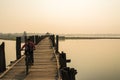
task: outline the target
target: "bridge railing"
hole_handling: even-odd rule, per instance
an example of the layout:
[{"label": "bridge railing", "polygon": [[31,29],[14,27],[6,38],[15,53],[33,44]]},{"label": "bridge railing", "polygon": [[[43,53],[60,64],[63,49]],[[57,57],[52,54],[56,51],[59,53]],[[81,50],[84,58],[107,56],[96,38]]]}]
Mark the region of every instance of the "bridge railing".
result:
[{"label": "bridge railing", "polygon": [[[57,34],[56,38],[54,35],[51,35],[50,38],[52,42],[53,46],[55,50],[54,54],[56,58],[57,62],[58,71],[57,75],[58,73],[58,80],[62,79],[63,80],[75,80],[75,75],[77,74],[77,70],[73,68],[67,67],[67,63],[71,62],[71,60],[70,59],[66,59],[66,53],[62,52],[60,54],[59,49],[59,37]],[[56,39],[56,40],[55,41],[55,39]]]},{"label": "bridge railing", "polygon": [[[54,56],[56,60],[57,64],[57,71],[56,80],[61,80],[60,71],[59,59],[59,55],[57,54],[56,53],[56,45],[55,40],[56,42],[55,37],[55,35],[50,35],[49,37],[51,41],[53,50],[54,52]],[[57,40],[58,40],[58,39],[57,38]]]}]

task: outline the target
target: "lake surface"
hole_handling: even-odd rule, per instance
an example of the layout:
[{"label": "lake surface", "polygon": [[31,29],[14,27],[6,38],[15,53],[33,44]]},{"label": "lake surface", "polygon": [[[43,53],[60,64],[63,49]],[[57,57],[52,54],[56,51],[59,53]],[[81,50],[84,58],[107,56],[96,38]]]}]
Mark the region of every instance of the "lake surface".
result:
[{"label": "lake surface", "polygon": [[67,55],[68,59],[70,59],[72,60],[71,63],[68,63],[68,66],[72,67],[78,70],[76,71],[78,72],[76,76],[76,80],[120,80],[120,40],[118,39],[80,39],[78,40],[70,40],[60,41],[60,51],[63,51],[68,54]]},{"label": "lake surface", "polygon": [[[59,45],[60,51],[64,51],[67,55],[67,58],[70,59],[71,59],[71,63],[68,63],[68,67],[69,66],[78,70],[76,71],[78,72],[76,76],[76,80],[120,80],[120,40],[118,39],[79,39],[77,40],[70,40],[60,41]],[[2,41],[5,41],[5,45],[6,61],[7,65],[11,62],[9,61],[14,61],[16,58],[16,54],[15,47],[16,49],[15,41],[4,40],[0,40],[0,43],[2,43]]]},{"label": "lake surface", "polygon": [[6,40],[0,40],[0,44],[3,42],[5,42],[5,53],[6,57],[5,55],[6,59],[6,65],[9,65],[10,63],[10,61],[12,61],[16,60],[16,41]]}]

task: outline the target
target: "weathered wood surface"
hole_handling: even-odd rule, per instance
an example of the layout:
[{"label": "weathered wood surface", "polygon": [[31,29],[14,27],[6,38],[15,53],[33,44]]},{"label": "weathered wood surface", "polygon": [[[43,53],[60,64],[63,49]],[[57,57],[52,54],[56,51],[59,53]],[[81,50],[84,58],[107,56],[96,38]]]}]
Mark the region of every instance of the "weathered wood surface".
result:
[{"label": "weathered wood surface", "polygon": [[48,37],[44,39],[36,45],[36,50],[34,52],[34,65],[32,66],[31,67],[28,75],[26,77],[25,70],[25,60],[24,58],[26,57],[22,57],[20,61],[19,62],[15,64],[15,66],[8,71],[0,80],[56,80],[57,74],[57,62],[55,57],[54,56],[54,52],[55,52],[51,45],[52,45],[52,44],[49,38]]}]

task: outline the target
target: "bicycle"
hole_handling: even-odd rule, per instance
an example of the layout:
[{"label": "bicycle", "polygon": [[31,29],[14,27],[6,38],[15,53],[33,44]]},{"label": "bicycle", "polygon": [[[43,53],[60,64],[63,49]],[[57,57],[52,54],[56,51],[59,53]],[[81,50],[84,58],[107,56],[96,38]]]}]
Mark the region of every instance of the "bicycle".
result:
[{"label": "bicycle", "polygon": [[30,66],[31,66],[32,62],[29,52],[25,52],[25,59],[26,71],[26,75],[28,75]]}]

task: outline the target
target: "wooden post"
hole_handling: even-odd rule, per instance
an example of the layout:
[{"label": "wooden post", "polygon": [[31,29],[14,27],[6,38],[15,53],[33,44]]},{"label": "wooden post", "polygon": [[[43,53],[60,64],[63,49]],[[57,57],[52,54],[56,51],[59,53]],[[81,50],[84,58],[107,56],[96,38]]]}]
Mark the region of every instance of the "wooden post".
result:
[{"label": "wooden post", "polygon": [[16,58],[17,60],[21,58],[21,50],[20,52],[21,46],[21,37],[16,37]]},{"label": "wooden post", "polygon": [[39,35],[35,36],[35,41],[37,45],[40,41],[41,39],[41,36],[37,36]]},{"label": "wooden post", "polygon": [[52,38],[53,47],[55,47],[55,36],[53,35],[51,36]]},{"label": "wooden post", "polygon": [[75,80],[75,75],[77,74],[77,70],[76,70],[73,68],[71,68],[70,71],[70,78],[71,80]]},{"label": "wooden post", "polygon": [[38,39],[38,43],[41,41],[41,37],[43,36],[39,36]]},{"label": "wooden post", "polygon": [[5,53],[5,43],[3,42],[0,46],[0,72],[4,72],[6,70],[6,66]]},{"label": "wooden post", "polygon": [[60,68],[61,70],[64,66],[64,59],[63,59],[61,54],[59,54],[59,62]]},{"label": "wooden post", "polygon": [[53,45],[55,48],[55,35],[53,35]]},{"label": "wooden post", "polygon": [[61,54],[63,59],[64,59],[63,64],[64,62],[64,67],[67,67],[66,57],[66,53],[62,52]]},{"label": "wooden post", "polygon": [[59,50],[59,36],[57,34],[56,39],[56,53],[60,52],[59,51],[58,48]]},{"label": "wooden post", "polygon": [[75,75],[77,74],[77,70],[76,70],[73,68],[65,67],[61,69],[60,68],[62,80],[75,80]]},{"label": "wooden post", "polygon": [[62,68],[67,67],[67,63],[71,62],[71,60],[70,59],[66,59],[66,53],[64,53],[63,51],[59,54],[59,58],[60,68]]},{"label": "wooden post", "polygon": [[69,76],[68,71],[67,71],[63,69],[61,69],[61,72],[62,80],[70,80]]},{"label": "wooden post", "polygon": [[66,53],[63,52],[59,54],[59,58],[60,68],[68,67],[67,66],[66,57]]},{"label": "wooden post", "polygon": [[24,41],[26,44],[27,40],[27,36],[24,36]]},{"label": "wooden post", "polygon": [[55,40],[54,35],[50,35],[49,38],[50,38],[52,42],[52,46],[55,47]]},{"label": "wooden post", "polygon": [[36,35],[35,38],[35,45],[39,44],[38,43],[38,35]]}]

